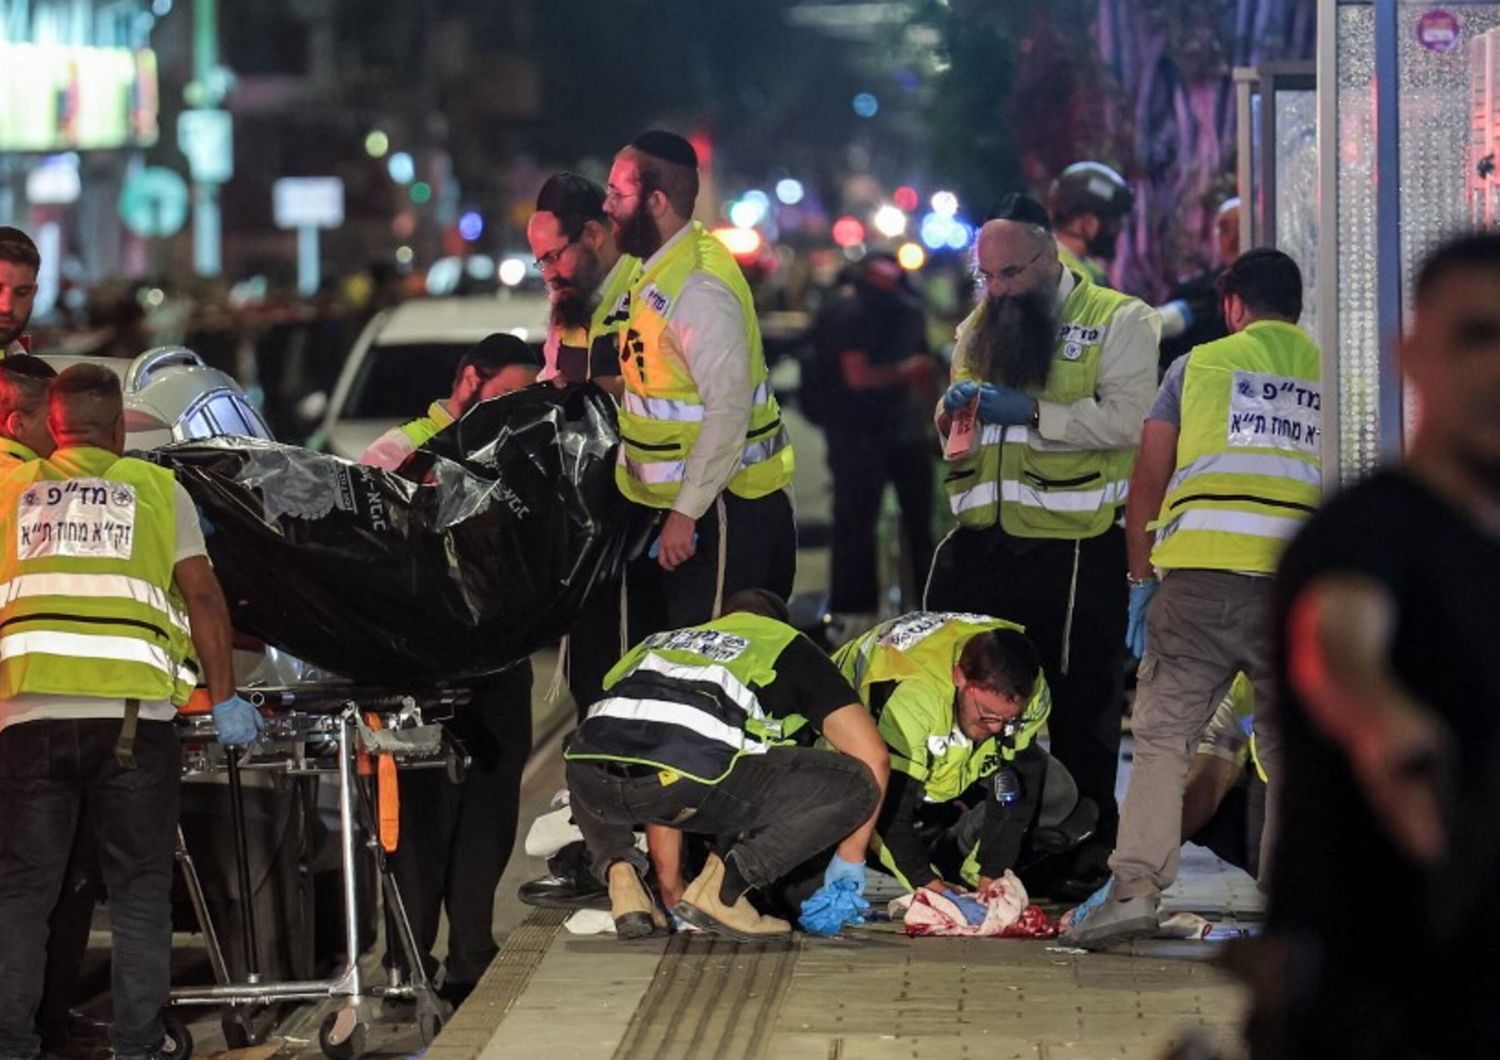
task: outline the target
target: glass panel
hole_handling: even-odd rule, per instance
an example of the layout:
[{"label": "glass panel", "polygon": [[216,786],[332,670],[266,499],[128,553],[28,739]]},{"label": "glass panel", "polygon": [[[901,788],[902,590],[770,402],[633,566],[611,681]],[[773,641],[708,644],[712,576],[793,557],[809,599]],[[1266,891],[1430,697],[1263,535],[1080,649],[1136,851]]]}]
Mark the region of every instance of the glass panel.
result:
[{"label": "glass panel", "polygon": [[1340,478],[1347,483],[1374,468],[1379,456],[1378,392],[1379,386],[1379,346],[1376,307],[1376,268],[1374,174],[1374,108],[1375,43],[1373,7],[1363,5],[1340,5],[1337,10],[1338,217],[1338,353],[1340,408]]},{"label": "glass panel", "polygon": [[1319,165],[1316,122],[1316,93],[1312,90],[1281,90],[1276,92],[1276,230],[1274,245],[1294,259],[1301,269],[1304,281],[1304,306],[1300,324],[1315,339],[1318,333],[1317,274]]}]

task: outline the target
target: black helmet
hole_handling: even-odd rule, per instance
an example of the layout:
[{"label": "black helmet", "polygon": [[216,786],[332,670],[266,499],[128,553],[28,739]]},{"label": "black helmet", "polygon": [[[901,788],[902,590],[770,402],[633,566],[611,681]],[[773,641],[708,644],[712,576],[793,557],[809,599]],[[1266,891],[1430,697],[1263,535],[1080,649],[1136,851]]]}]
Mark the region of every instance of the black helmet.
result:
[{"label": "black helmet", "polygon": [[1134,195],[1126,181],[1116,170],[1100,162],[1084,161],[1067,166],[1053,182],[1048,197],[1048,205],[1054,224],[1066,222],[1080,215],[1091,213],[1106,222],[1124,217],[1133,207]]}]

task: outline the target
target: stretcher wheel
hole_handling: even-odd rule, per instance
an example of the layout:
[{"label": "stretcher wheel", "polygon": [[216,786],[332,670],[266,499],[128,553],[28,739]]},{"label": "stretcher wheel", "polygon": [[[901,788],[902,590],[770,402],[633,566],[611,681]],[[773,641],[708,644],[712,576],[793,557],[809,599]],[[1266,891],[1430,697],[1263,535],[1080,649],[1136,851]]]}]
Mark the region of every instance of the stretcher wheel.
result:
[{"label": "stretcher wheel", "polygon": [[429,1045],[435,1040],[441,1030],[444,1020],[440,1013],[428,1011],[424,1012],[419,1010],[416,1017],[416,1026],[424,1046]]},{"label": "stretcher wheel", "polygon": [[340,1009],[327,1015],[322,1021],[319,1031],[319,1046],[324,1055],[330,1060],[351,1060],[363,1053],[366,1044],[367,1030],[366,1024],[360,1020],[357,1011],[351,1007]]},{"label": "stretcher wheel", "polygon": [[165,1035],[160,1053],[168,1060],[187,1060],[192,1056],[194,1045],[193,1037],[185,1023],[174,1017],[165,1017],[163,1021]]},{"label": "stretcher wheel", "polygon": [[236,1006],[222,1017],[221,1026],[228,1046],[232,1049],[242,1049],[257,1044],[263,1039],[257,1029],[253,1013],[248,1009]]}]

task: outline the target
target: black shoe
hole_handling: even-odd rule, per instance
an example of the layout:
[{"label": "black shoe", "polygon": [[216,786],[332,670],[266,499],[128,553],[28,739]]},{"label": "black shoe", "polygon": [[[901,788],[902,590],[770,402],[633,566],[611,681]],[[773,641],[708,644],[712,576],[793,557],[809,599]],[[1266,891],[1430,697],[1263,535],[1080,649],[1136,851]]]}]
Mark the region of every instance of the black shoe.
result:
[{"label": "black shoe", "polygon": [[608,910],[611,906],[607,886],[592,875],[589,866],[589,857],[582,842],[574,842],[565,846],[548,860],[549,874],[522,884],[518,890],[518,899],[529,905],[546,908],[580,909],[585,908]]},{"label": "black shoe", "polygon": [[455,1010],[465,1001],[475,988],[476,983],[450,982],[445,981],[442,986],[436,989],[435,993]]},{"label": "black shoe", "polygon": [[108,1023],[76,1010],[69,1010],[63,1018],[58,1020],[39,1021],[38,1028],[41,1037],[44,1052],[71,1060],[81,1060],[109,1051],[108,1036]]}]

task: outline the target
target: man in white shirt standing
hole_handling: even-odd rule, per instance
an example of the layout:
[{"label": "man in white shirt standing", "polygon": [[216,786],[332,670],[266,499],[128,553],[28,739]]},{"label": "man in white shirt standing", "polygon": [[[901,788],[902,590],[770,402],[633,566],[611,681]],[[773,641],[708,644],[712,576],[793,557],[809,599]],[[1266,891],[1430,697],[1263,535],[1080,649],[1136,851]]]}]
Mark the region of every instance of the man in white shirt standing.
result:
[{"label": "man in white shirt standing", "polygon": [[1156,360],[1160,326],[1156,312],[1138,300],[1095,284],[1084,272],[1062,265],[1044,207],[1025,196],[1011,195],[994,211],[979,233],[976,270],[983,297],[958,332],[950,387],[938,412],[939,429],[948,436],[954,413],[978,406],[972,453],[950,463],[945,483],[959,526],[937,548],[924,602],[928,610],[978,612],[1018,622],[1037,645],[1052,693],[1051,751],[1072,773],[1083,796],[1093,800],[1101,811],[1097,836],[1083,848],[1059,895],[1082,897],[1105,880],[1118,817],[1114,794],[1118,763],[1127,606],[1126,557],[1120,515],[1146,412],[1156,389]]},{"label": "man in white shirt standing", "polygon": [[617,483],[626,498],[664,514],[649,562],[637,562],[627,581],[632,613],[656,590],[662,605],[629,632],[632,643],[651,631],[700,624],[719,615],[724,598],[755,587],[788,597],[795,569],[796,536],[789,490],[794,470],[793,452],[768,376],[751,292],[731,254],[704,226],[691,220],[698,189],[697,156],[687,139],[654,129],[618,152],[610,173],[605,209],[614,224],[620,251],[641,258],[641,273],[630,290],[630,314],[620,347],[623,394]]}]

